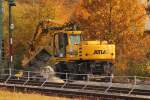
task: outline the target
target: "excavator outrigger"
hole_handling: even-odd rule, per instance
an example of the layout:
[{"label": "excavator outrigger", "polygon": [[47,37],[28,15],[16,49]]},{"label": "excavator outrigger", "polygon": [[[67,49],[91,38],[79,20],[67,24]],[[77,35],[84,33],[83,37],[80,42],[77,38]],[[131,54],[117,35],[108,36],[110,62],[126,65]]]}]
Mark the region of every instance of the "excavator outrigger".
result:
[{"label": "excavator outrigger", "polygon": [[[53,67],[56,72],[63,72],[81,74],[86,74],[107,75],[111,75],[112,73],[112,67],[114,63],[115,57],[115,45],[113,44],[108,44],[107,41],[84,41],[82,38],[82,31],[78,31],[78,25],[73,23],[69,23],[62,25],[50,20],[45,20],[40,22],[39,23],[35,33],[32,39],[28,44],[29,44],[29,48],[27,51],[24,55],[24,57],[22,61],[22,66],[26,67],[24,68],[29,68],[35,71],[38,71],[45,66],[49,65]],[[59,76],[62,77],[64,76]]]}]

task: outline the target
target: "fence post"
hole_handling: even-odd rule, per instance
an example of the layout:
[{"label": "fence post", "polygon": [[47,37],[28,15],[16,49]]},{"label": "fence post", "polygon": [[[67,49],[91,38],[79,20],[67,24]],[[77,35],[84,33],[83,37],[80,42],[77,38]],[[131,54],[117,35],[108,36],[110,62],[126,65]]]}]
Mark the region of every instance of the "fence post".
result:
[{"label": "fence post", "polygon": [[138,77],[134,76],[134,85],[136,85],[136,81],[137,79],[136,78]]},{"label": "fence post", "polygon": [[110,78],[110,83],[112,83],[113,79],[113,75],[111,75]]},{"label": "fence post", "polygon": [[11,77],[11,68],[9,68],[9,74]]},{"label": "fence post", "polygon": [[[66,79],[63,80],[66,80],[65,83],[60,87],[63,88],[68,84],[69,76],[68,78],[68,73],[65,73]],[[63,72],[63,74],[64,74],[64,73]]]},{"label": "fence post", "polygon": [[11,78],[11,68],[9,68],[9,76],[6,80],[5,83],[6,85],[7,81]]},{"label": "fence post", "polygon": [[87,74],[87,82],[89,82],[89,74]]},{"label": "fence post", "polygon": [[68,82],[68,73],[66,73],[66,82]]},{"label": "fence post", "polygon": [[28,81],[30,78],[30,71],[28,71]]}]

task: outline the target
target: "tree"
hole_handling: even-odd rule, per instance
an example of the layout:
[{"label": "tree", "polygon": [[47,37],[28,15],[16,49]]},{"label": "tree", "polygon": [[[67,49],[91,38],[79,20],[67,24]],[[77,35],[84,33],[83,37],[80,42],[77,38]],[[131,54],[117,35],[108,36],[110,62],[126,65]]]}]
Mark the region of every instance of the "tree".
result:
[{"label": "tree", "polygon": [[[36,26],[40,20],[47,18],[51,18],[53,17],[53,13],[51,9],[53,9],[52,6],[50,6],[52,2],[45,2],[42,0],[43,2],[35,2],[34,6],[33,3],[31,1],[27,0],[20,0],[22,1],[17,1],[16,4],[17,6],[13,8],[13,20],[15,27],[14,31],[13,32],[13,44],[15,60],[15,65],[16,63],[19,67],[21,66],[17,64],[21,61],[21,58],[24,53],[28,47],[27,42],[29,42],[32,38],[36,28]],[[8,36],[8,11],[7,2],[5,2],[5,16],[4,20],[5,42],[6,54],[9,54],[8,51],[8,42],[7,44]],[[5,55],[7,56],[9,55]]]},{"label": "tree", "polygon": [[117,70],[123,71],[127,68],[133,66],[130,66],[129,62],[134,61],[132,62],[142,63],[146,61],[146,56],[150,47],[150,46],[146,44],[146,43],[150,42],[149,38],[143,34],[144,32],[144,28],[145,24],[146,14],[144,6],[139,3],[138,0],[82,0],[80,5],[76,10],[72,18],[73,21],[80,23],[81,27],[81,29],[85,31],[84,32],[86,39],[92,39],[107,40],[111,42],[116,44],[117,53],[116,58],[117,56],[116,62]]},{"label": "tree", "polygon": [[[149,44],[150,40],[149,36],[144,34],[145,14],[145,8],[136,0],[33,0],[36,2],[32,2],[32,0],[16,0],[17,6],[13,10],[13,18],[15,26],[15,29],[13,33],[14,39],[14,50],[17,64],[20,60],[23,54],[26,50],[28,46],[26,45],[28,41],[30,41],[35,31],[36,26],[40,20],[45,19],[53,19],[62,24],[66,22],[72,21],[77,22],[81,26],[81,30],[83,30],[85,39],[92,40],[92,39],[101,40],[107,40],[112,43],[116,44],[117,51],[116,58],[117,56],[116,63],[116,71],[122,73],[120,72],[130,68],[137,63],[139,64],[147,62],[150,59],[148,55],[150,48]],[[8,19],[8,15],[9,14],[5,13],[5,20],[4,18],[5,25],[4,29],[6,34],[5,35],[6,39],[7,37]],[[7,7],[5,3],[5,12],[7,12]]]},{"label": "tree", "polygon": [[[78,1],[79,0],[17,0],[16,3],[17,6],[13,8],[13,20],[15,25],[15,29],[13,32],[14,44],[13,48],[14,48],[15,61],[17,65],[21,60],[21,58],[24,53],[28,47],[27,43],[31,40],[35,31],[37,25],[41,20],[46,19],[50,19],[55,20],[60,23],[62,24],[68,21],[73,12],[76,7],[73,7],[77,5]],[[5,1],[5,17],[4,21],[5,25],[5,30],[6,50],[6,54],[8,54],[8,45],[7,41],[8,35],[8,12],[7,14],[8,10],[7,4]],[[20,63],[18,66],[20,67]]]},{"label": "tree", "polygon": [[[98,37],[96,35],[100,36],[100,39],[105,39],[103,38],[110,39],[116,41],[115,37],[118,37],[115,35],[120,35],[123,33],[131,33],[142,34],[143,32],[144,26],[145,22],[144,24],[145,11],[144,7],[142,7],[137,0],[89,0],[90,2],[90,3],[86,0],[82,0],[81,7],[80,5],[74,14],[74,16],[72,19],[80,23],[82,27],[84,30],[88,29],[88,32],[85,33],[90,35],[89,36],[90,38],[94,38]],[[111,37],[106,37],[106,35],[111,35]],[[110,27],[111,29],[111,34],[110,31]],[[100,34],[95,34],[98,33]]]}]

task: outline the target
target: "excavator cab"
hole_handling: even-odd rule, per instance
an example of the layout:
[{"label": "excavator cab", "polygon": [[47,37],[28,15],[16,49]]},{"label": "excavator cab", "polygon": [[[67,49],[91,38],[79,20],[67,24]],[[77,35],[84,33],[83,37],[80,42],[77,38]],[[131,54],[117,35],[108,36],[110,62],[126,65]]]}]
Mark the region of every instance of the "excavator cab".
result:
[{"label": "excavator cab", "polygon": [[54,37],[54,51],[53,49],[54,53],[54,56],[57,57],[66,57],[68,53],[69,54],[73,53],[73,52],[76,47],[77,49],[77,45],[79,45],[81,41],[81,31],[68,31],[64,32],[60,32],[55,34]]}]

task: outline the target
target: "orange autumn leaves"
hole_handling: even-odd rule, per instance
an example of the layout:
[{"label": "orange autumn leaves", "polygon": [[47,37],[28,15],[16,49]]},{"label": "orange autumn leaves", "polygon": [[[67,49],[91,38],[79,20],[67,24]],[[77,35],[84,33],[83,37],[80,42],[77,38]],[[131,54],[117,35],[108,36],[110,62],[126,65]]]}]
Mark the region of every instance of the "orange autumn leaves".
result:
[{"label": "orange autumn leaves", "polygon": [[[90,35],[91,38],[96,38],[98,37],[94,35],[101,35],[101,39],[105,38],[108,39],[113,39],[115,42],[116,35],[122,34],[123,32],[130,33],[128,32],[133,33],[142,34],[144,30],[144,26],[145,22],[144,22],[146,15],[145,15],[146,13],[144,8],[141,4],[136,1],[138,0],[90,0],[90,3],[86,1],[88,0],[82,0],[82,2],[78,8],[77,9],[73,18],[73,20],[74,20],[80,23],[82,27],[82,29],[85,29],[86,33]],[[104,36],[108,34],[112,35],[112,37],[106,37]],[[110,28],[111,26],[111,33],[109,33]],[[110,11],[111,8],[111,13]],[[95,34],[98,33],[100,34]]]},{"label": "orange autumn leaves", "polygon": [[84,30],[86,38],[93,39],[106,40],[111,41],[116,44],[116,53],[117,51],[116,60],[116,68],[120,71],[121,71],[125,72],[128,67],[132,68],[132,65],[130,65],[130,62],[133,62],[137,64],[144,63],[146,63],[148,60],[147,56],[149,52],[150,48],[150,46],[148,45],[150,41],[150,37],[148,35],[144,34],[145,23],[146,19],[146,14],[145,7],[137,0],[89,0],[89,2],[86,1],[88,0],[82,0],[81,7],[80,5],[75,13],[73,21],[74,20],[79,23],[81,24],[82,31],[83,30]]},{"label": "orange autumn leaves", "polygon": [[[139,63],[146,63],[149,58],[147,57],[149,52],[150,47],[148,44],[150,43],[150,39],[148,35],[143,34],[145,25],[146,13],[144,6],[137,0],[32,0],[17,0],[17,6],[13,9],[13,14],[15,26],[14,35],[14,43],[16,59],[17,64],[20,60],[21,56],[27,47],[26,43],[31,39],[35,30],[37,23],[41,20],[46,18],[54,19],[62,24],[69,21],[73,21],[79,23],[81,28],[84,34],[84,39],[93,40],[107,40],[112,42],[116,44],[116,50],[117,54],[116,63],[117,68],[122,71],[125,71],[127,67],[133,67],[128,63],[132,61]],[[7,19],[4,21],[7,22]]]}]

